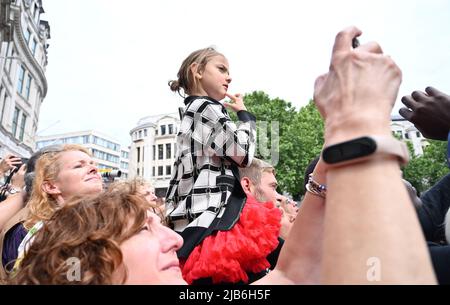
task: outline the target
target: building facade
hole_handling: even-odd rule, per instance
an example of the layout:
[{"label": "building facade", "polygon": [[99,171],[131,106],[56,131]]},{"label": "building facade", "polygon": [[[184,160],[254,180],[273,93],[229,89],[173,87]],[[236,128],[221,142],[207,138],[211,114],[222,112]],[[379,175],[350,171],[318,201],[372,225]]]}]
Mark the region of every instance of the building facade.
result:
[{"label": "building facade", "polygon": [[50,37],[50,28],[48,22],[40,19],[43,12],[42,0],[0,0],[0,156],[10,153],[19,156],[28,157],[33,153],[35,146],[35,137],[41,104],[47,93],[47,81],[45,75],[45,70],[48,62],[47,53],[48,45],[47,41]]},{"label": "building facade", "polygon": [[74,132],[56,135],[42,136],[38,137],[36,141],[38,149],[55,144],[79,144],[89,149],[98,165],[101,172],[107,172],[115,170],[120,170],[122,174],[120,178],[123,179],[127,179],[129,175],[128,157],[129,153],[129,148],[122,148],[118,141],[115,140],[108,136],[96,131],[89,130],[87,131]]},{"label": "building facade", "polygon": [[399,138],[404,141],[409,142],[412,144],[415,156],[422,155],[424,147],[425,147],[429,144],[417,128],[412,123],[400,116],[391,116],[391,128],[393,135]]},{"label": "building facade", "polygon": [[138,121],[137,126],[130,131],[132,142],[130,150],[130,168],[129,173],[131,178],[140,177],[152,183],[155,188],[156,195],[159,197],[165,197],[172,173],[172,169],[175,159],[177,146],[176,143],[176,138],[180,122],[178,113],[165,114],[145,117]]}]

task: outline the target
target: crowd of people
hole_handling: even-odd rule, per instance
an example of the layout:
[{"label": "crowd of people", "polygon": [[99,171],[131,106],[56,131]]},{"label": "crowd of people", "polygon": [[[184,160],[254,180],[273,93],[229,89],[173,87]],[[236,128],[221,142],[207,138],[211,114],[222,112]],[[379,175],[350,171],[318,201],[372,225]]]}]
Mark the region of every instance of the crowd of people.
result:
[{"label": "crowd of people", "polygon": [[[406,146],[391,135],[390,114],[398,94],[403,73],[390,56],[386,56],[376,41],[356,46],[353,41],[363,33],[353,26],[338,33],[333,47],[329,71],[317,78],[314,87],[314,101],[324,121],[324,144],[322,152],[305,170],[305,195],[300,205],[279,194],[275,168],[267,162],[254,157],[256,144],[256,117],[247,109],[242,95],[228,93],[231,77],[227,58],[212,47],[192,52],[182,63],[176,80],[169,82],[170,89],[183,95],[185,105],[177,138],[178,152],[164,206],[160,205],[150,183],[140,180],[116,182],[105,187],[90,152],[79,145],[55,145],[38,150],[24,165],[22,159],[8,154],[0,161],[0,174],[5,175],[4,198],[0,205],[0,250],[1,254],[0,281],[7,284],[375,284],[423,284],[450,283],[450,215],[450,173],[418,199],[410,184],[402,179],[400,166],[409,162]],[[450,96],[429,86],[424,92],[417,91],[401,99],[405,106],[399,113],[413,123],[426,138],[446,141],[450,130]],[[232,122],[228,111],[235,111],[240,123]]]}]

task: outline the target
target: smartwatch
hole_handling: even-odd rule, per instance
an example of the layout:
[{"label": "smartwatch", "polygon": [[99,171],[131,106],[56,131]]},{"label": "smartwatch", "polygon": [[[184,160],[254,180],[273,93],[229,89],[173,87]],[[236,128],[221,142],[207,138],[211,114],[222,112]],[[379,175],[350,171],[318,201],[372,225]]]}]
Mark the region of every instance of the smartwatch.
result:
[{"label": "smartwatch", "polygon": [[322,153],[322,157],[325,163],[331,167],[351,164],[361,162],[369,159],[375,156],[395,156],[398,158],[401,165],[406,165],[409,160],[409,153],[406,144],[390,136],[372,136],[366,136],[339,143],[326,147]]}]

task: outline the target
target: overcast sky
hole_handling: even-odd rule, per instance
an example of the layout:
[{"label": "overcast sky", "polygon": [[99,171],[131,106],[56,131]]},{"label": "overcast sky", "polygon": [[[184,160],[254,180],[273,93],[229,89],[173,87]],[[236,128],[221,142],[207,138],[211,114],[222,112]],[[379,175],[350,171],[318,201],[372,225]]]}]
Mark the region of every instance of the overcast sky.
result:
[{"label": "overcast sky", "polygon": [[137,0],[133,1],[111,0],[42,0],[46,13],[40,18],[49,21],[51,29],[50,47],[48,51],[49,61],[46,74],[49,86],[48,93],[41,108],[38,135],[95,129],[117,139],[123,146],[131,143],[129,132],[141,118],[149,115],[176,112],[183,100],[169,90],[167,82],[175,77],[182,60],[193,50],[213,45],[228,58],[233,80],[229,89],[231,93],[249,93],[255,90],[263,90],[273,98],[278,97],[290,102],[298,108],[306,104],[313,94],[313,85],[316,77],[327,71],[332,47],[336,33],[347,25],[357,25],[363,32],[360,42],[378,41],[386,54],[390,54],[403,71],[403,80],[395,110],[399,109],[401,96],[430,85],[450,94],[450,0],[395,0],[357,1],[240,0]]}]

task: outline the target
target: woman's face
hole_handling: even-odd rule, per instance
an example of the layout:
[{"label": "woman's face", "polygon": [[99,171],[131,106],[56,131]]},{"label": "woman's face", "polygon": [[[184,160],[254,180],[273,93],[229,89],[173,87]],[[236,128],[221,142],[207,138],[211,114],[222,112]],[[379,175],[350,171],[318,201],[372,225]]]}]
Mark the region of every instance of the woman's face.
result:
[{"label": "woman's face", "polygon": [[98,171],[94,160],[87,154],[81,151],[75,150],[71,151],[66,151],[62,152],[58,159],[60,170],[55,181],[52,182],[52,195],[60,195],[65,200],[66,200],[76,195],[80,195],[95,194],[101,192],[103,187],[102,178]]},{"label": "woman's face", "polygon": [[140,187],[140,191],[141,195],[143,195],[148,202],[151,203],[156,204],[157,196],[156,196],[153,188],[149,185],[145,184]]},{"label": "woman's face", "polygon": [[159,284],[174,285],[185,284],[187,283],[183,280],[178,258],[176,252],[183,244],[183,240],[181,236],[169,228],[162,225],[161,220],[156,214],[148,211],[148,219],[140,231],[122,243],[120,247],[123,255],[123,263],[127,271],[127,279],[125,284]]}]

